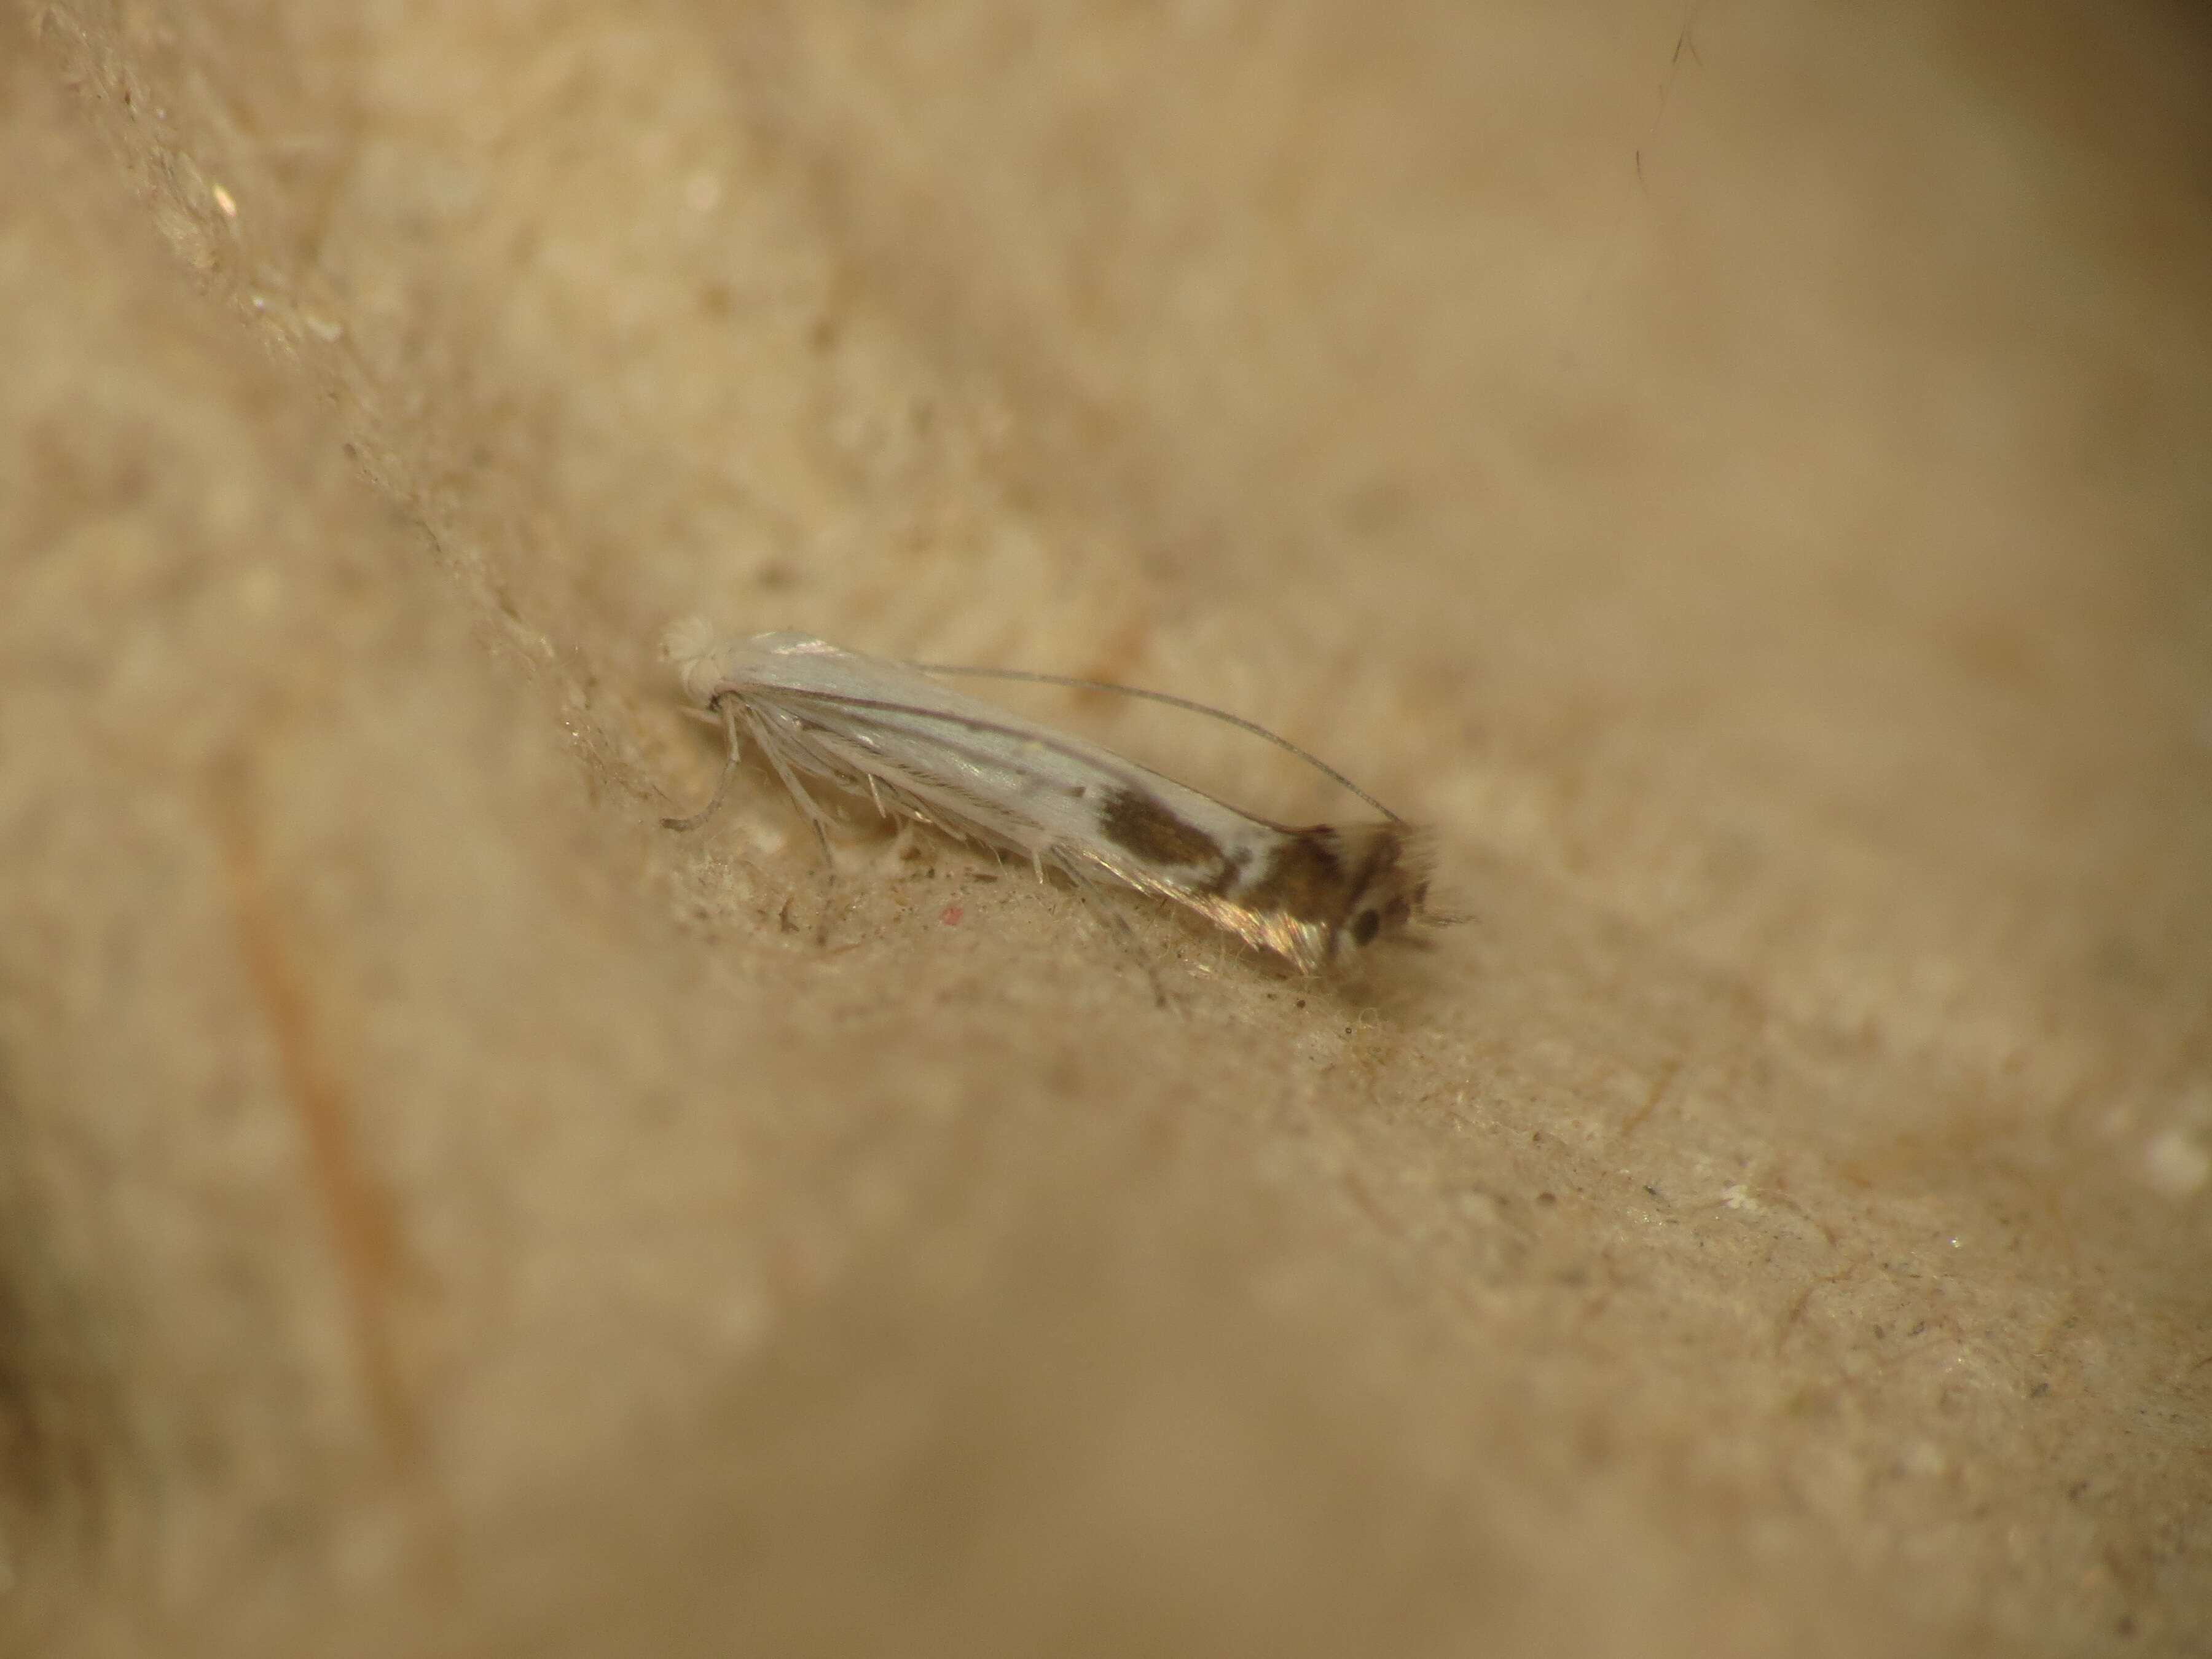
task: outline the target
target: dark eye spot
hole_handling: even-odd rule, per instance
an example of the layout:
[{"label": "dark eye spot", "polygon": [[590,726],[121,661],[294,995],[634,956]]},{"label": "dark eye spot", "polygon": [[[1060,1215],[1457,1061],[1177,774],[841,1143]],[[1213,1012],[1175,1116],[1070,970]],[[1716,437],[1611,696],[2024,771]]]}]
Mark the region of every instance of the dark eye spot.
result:
[{"label": "dark eye spot", "polygon": [[1376,911],[1371,908],[1360,912],[1354,921],[1351,930],[1355,944],[1364,947],[1373,941],[1380,927],[1381,919]]}]

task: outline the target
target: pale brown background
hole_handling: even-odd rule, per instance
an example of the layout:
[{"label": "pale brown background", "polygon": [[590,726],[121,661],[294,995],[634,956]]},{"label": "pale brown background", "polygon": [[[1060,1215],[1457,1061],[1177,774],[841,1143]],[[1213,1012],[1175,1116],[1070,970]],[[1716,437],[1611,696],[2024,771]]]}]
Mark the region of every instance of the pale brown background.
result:
[{"label": "pale brown background", "polygon": [[[0,1639],[39,1654],[1627,1653],[2212,1652],[2212,28],[2182,5],[1328,4],[60,3],[0,19]],[[1263,718],[1438,829],[1459,927],[1340,988],[1302,985],[1142,904],[1121,906],[1174,1006],[1095,908],[970,852],[854,828],[825,945],[812,848],[763,775],[695,838],[656,827],[711,782],[712,737],[679,719],[653,641],[684,610],[890,653],[1023,665],[1159,685]],[[1234,733],[1100,701],[1038,707],[1287,817],[1343,805]]]}]

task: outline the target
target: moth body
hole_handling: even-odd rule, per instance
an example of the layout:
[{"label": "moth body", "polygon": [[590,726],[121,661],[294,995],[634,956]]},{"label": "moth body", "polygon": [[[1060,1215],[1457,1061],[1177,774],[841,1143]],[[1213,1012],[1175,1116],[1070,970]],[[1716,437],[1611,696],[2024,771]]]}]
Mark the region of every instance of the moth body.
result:
[{"label": "moth body", "polygon": [[811,778],[952,833],[1060,870],[1080,884],[1103,878],[1175,901],[1308,974],[1424,918],[1430,857],[1425,836],[1399,820],[1291,828],[1255,817],[1097,744],[963,693],[911,665],[863,655],[793,631],[717,639],[696,624],[672,632],[666,647],[690,700],[723,722],[734,744],[741,725],[817,829],[824,818],[803,783]]}]

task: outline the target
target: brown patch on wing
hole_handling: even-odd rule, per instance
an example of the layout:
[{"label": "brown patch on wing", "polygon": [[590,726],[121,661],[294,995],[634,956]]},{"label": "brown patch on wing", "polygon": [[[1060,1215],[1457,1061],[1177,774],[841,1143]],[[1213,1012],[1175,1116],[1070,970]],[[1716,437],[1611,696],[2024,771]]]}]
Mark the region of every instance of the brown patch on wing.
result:
[{"label": "brown patch on wing", "polygon": [[1218,899],[1229,896],[1243,885],[1250,860],[1249,850],[1240,848],[1224,854],[1216,872],[1197,890],[1210,898]]},{"label": "brown patch on wing", "polygon": [[1324,929],[1332,948],[1343,933],[1361,947],[1403,927],[1421,911],[1426,888],[1426,864],[1419,839],[1395,823],[1342,828],[1317,826],[1292,832],[1238,901],[1258,913],[1285,915],[1299,925]]},{"label": "brown patch on wing", "polygon": [[1224,863],[1224,852],[1211,836],[1179,818],[1160,805],[1130,789],[1119,789],[1106,797],[1099,823],[1100,833],[1121,849],[1155,865],[1189,868]]},{"label": "brown patch on wing", "polygon": [[1296,831],[1277,849],[1249,887],[1237,896],[1238,902],[1258,912],[1286,914],[1303,922],[1315,922],[1333,928],[1341,917],[1349,896],[1345,864],[1339,854],[1340,831],[1323,825]]}]

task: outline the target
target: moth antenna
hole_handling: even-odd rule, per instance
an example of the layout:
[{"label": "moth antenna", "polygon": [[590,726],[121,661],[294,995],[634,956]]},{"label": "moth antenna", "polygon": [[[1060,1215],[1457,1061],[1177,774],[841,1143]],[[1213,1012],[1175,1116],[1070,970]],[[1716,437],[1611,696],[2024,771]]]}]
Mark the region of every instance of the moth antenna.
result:
[{"label": "moth antenna", "polygon": [[1290,754],[1383,815],[1389,822],[1402,823],[1406,820],[1335,769],[1298,745],[1254,721],[1218,708],[1170,694],[1108,682],[1024,670],[916,662],[908,665],[918,671],[939,676],[994,678],[1105,692],[1152,702],[1214,719],[1257,737]]}]

